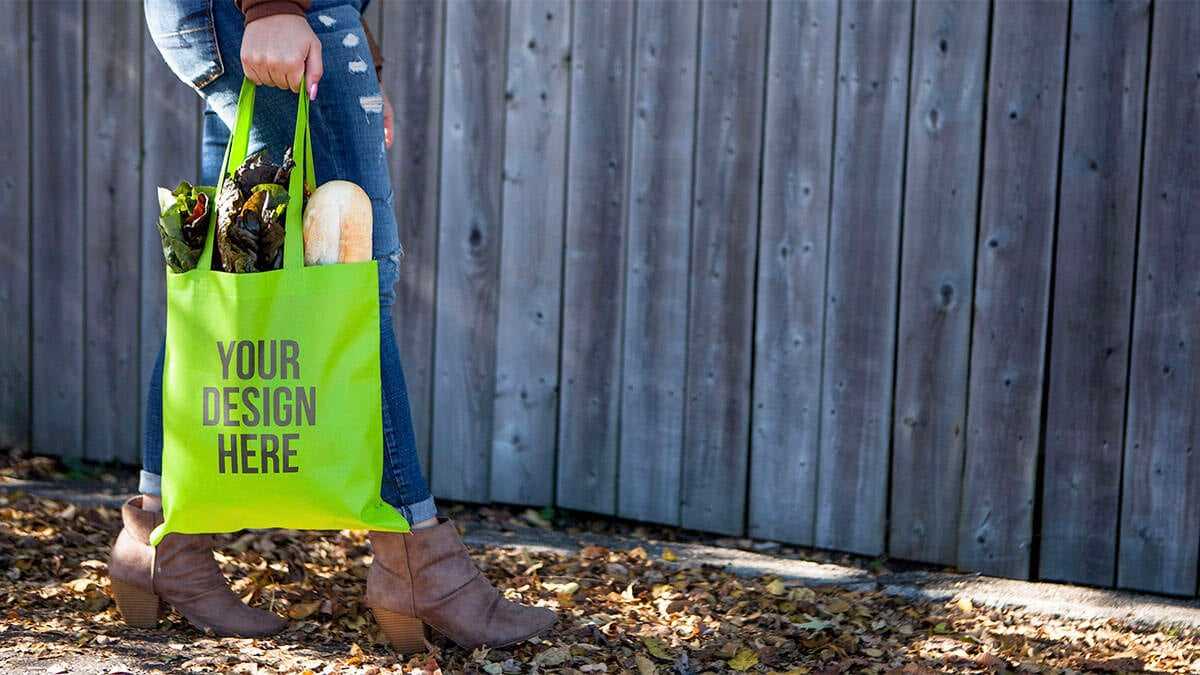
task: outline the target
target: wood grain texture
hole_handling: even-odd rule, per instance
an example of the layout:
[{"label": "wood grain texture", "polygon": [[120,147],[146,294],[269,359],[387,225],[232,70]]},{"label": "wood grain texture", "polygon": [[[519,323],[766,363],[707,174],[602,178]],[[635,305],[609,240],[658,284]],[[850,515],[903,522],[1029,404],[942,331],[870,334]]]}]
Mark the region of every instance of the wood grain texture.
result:
[{"label": "wood grain texture", "polygon": [[1039,577],[1108,586],[1114,583],[1135,250],[1142,139],[1150,8],[1147,0],[1112,3],[1077,3],[1072,8],[1056,252],[1052,336],[1049,370]]},{"label": "wood grain texture", "polygon": [[84,199],[84,126],[80,123],[84,110],[84,12],[88,11],[80,0],[48,0],[32,3],[32,110],[37,112],[32,118],[32,223],[36,235],[32,241],[32,293],[37,299],[32,308],[32,446],[35,451],[76,458],[84,456],[83,409],[84,374],[83,365],[85,246],[87,220]]},{"label": "wood grain texture", "polygon": [[825,285],[831,180],[838,7],[833,0],[775,3],[771,12],[764,137],[760,235],[758,255],[749,504],[749,532],[750,536],[812,545],[817,489]]},{"label": "wood grain texture", "polygon": [[688,270],[690,242],[693,146],[695,123],[697,51],[700,3],[674,1],[638,4],[635,52],[628,237],[623,348],[618,514],[623,517],[673,524],[679,523],[686,362]]},{"label": "wood grain texture", "polygon": [[1200,401],[1200,343],[1196,336],[1196,318],[1200,313],[1200,214],[1196,207],[1200,199],[1200,84],[1194,59],[1179,58],[1200,41],[1200,4],[1162,2],[1154,6],[1139,237],[1119,549],[1117,582],[1121,587],[1184,595],[1196,594],[1200,512],[1200,419],[1195,402]]},{"label": "wood grain texture", "polygon": [[[1052,578],[1194,596],[1200,559],[1200,469],[1195,462],[1200,353],[1193,336],[1200,300],[1197,169],[1200,86],[1192,54],[1200,36],[1200,12],[1194,3],[1117,0],[1113,3],[808,0],[717,2],[522,0],[516,3],[374,0],[364,15],[385,48],[384,87],[395,105],[394,204],[405,249],[393,323],[404,359],[419,451],[440,497],[556,505],[661,522],[847,550],[946,563],[993,573]],[[201,100],[170,72],[128,6],[68,0],[10,2],[13,26],[0,49],[0,114],[11,124],[0,145],[8,169],[0,181],[0,307],[0,443],[64,456],[136,461],[147,382],[163,338],[165,294],[155,188],[198,178]],[[120,197],[141,190],[136,206]]]},{"label": "wood grain texture", "polygon": [[5,158],[5,172],[0,178],[0,226],[5,236],[4,246],[0,246],[0,307],[4,307],[5,320],[0,325],[0,447],[28,448],[30,440],[30,340],[31,318],[30,289],[31,236],[30,201],[30,63],[28,58],[30,9],[28,1],[8,4],[10,26],[6,39],[0,42],[0,89],[6,93],[0,100],[0,119],[5,119],[8,129],[0,137],[0,156]]},{"label": "wood grain texture", "polygon": [[959,527],[958,566],[1017,579],[1029,576],[1042,400],[1051,255],[1055,222],[1056,190],[1068,6],[1061,3],[998,3],[994,8],[980,227],[978,247],[963,493]]},{"label": "wood grain texture", "polygon": [[436,318],[431,473],[434,495],[458,500],[487,501],[492,434],[497,295],[501,217],[501,186],[504,134],[503,123],[504,60],[495,56],[504,53],[507,4],[487,1],[447,4],[442,138],[441,145],[441,194],[437,281],[438,309]]},{"label": "wood grain texture", "polygon": [[[385,10],[385,6],[390,3],[386,0],[371,0],[362,12],[362,17],[364,22],[371,31],[373,36],[382,49],[383,46],[383,14]],[[413,35],[410,28],[410,32],[402,33],[399,35]],[[392,3],[391,4],[402,4],[404,3]]]},{"label": "wood grain texture", "polygon": [[891,415],[903,167],[912,8],[909,3],[856,1],[843,3],[841,15],[825,343],[818,498],[815,545],[871,555],[883,552],[887,501],[888,456]]},{"label": "wood grain texture", "polygon": [[619,431],[618,427],[623,289],[626,236],[625,204],[628,175],[629,111],[634,3],[585,2],[574,5],[566,228],[564,252],[562,353],[557,484],[557,505],[608,514],[615,513]]},{"label": "wood grain texture", "polygon": [[920,0],[915,7],[901,274],[894,413],[889,556],[951,565],[955,561],[966,411],[972,288],[981,152],[980,148],[990,5],[934,0]]},{"label": "wood grain texture", "polygon": [[505,179],[503,193],[503,229],[497,345],[496,387],[491,463],[491,499],[502,502],[541,505],[553,504],[558,402],[558,377],[563,230],[564,226],[570,38],[570,4],[565,0],[522,0],[512,4],[509,32],[506,101]]},{"label": "wood grain texture", "polygon": [[382,8],[381,30],[385,53],[382,83],[395,108],[394,141],[388,155],[394,192],[394,209],[405,254],[401,260],[392,320],[405,372],[417,448],[423,468],[430,469],[432,405],[439,204],[439,141],[441,126],[442,52],[445,3],[434,0],[393,1],[375,0]]},{"label": "wood grain texture", "polygon": [[760,2],[712,2],[703,4],[693,207],[681,517],[683,527],[741,535],[744,525],[748,476],[755,260],[759,217],[758,200],[764,100],[768,4]]},{"label": "wood grain texture", "polygon": [[88,460],[137,462],[139,456],[139,370],[138,351],[140,294],[141,202],[135,197],[141,190],[141,120],[142,6],[120,1],[100,11],[87,11],[86,69],[88,100],[105,102],[85,108],[84,127],[89,132],[85,162],[85,199],[86,208],[85,265],[84,434]]},{"label": "wood grain texture", "polygon": [[145,33],[141,47],[142,76],[141,111],[141,144],[147,151],[143,154],[141,180],[141,217],[138,222],[141,250],[140,308],[138,393],[139,415],[138,432],[144,431],[146,420],[147,391],[154,366],[165,340],[166,310],[165,266],[160,237],[156,229],[158,209],[157,190],[159,186],[174,188],[182,180],[199,182],[200,140],[202,105],[200,97],[177,78],[163,60],[149,35]]}]

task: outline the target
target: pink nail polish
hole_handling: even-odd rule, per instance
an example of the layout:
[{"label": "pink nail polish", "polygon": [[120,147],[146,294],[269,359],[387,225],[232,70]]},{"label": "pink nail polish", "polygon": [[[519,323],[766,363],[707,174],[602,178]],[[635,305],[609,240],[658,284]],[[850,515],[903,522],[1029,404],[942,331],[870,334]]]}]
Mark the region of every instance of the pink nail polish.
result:
[{"label": "pink nail polish", "polygon": [[317,94],[318,83],[314,82],[309,85],[308,90],[308,94],[311,101],[315,101]]}]

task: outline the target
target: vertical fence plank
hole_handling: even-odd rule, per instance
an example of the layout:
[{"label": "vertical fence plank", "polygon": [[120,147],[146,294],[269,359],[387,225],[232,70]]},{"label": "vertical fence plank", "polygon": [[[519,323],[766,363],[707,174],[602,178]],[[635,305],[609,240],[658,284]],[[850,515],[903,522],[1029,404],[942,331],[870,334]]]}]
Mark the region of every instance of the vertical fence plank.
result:
[{"label": "vertical fence plank", "polygon": [[84,111],[84,4],[78,0],[48,0],[32,3],[32,110],[37,112],[32,119],[32,220],[36,234],[32,241],[32,280],[35,302],[32,309],[33,361],[32,446],[38,452],[73,457],[83,456],[83,330],[85,250],[84,159],[85,128],[81,122]]},{"label": "vertical fence plank", "polygon": [[477,501],[488,500],[495,361],[496,311],[501,214],[504,60],[496,57],[505,52],[507,4],[487,1],[448,3],[446,20],[444,121],[442,130],[441,193],[437,283],[438,299],[432,439],[432,477],[434,493],[440,497]]},{"label": "vertical fence plank", "polygon": [[963,493],[959,529],[958,563],[961,567],[1020,579],[1029,575],[1041,413],[1051,253],[1055,221],[1056,188],[1068,13],[1067,4],[1053,3],[998,3],[994,8],[980,230],[979,234]]},{"label": "vertical fence plank", "polygon": [[681,524],[686,527],[740,535],[744,526],[749,445],[755,259],[759,216],[758,199],[764,94],[768,8],[765,2],[714,2],[703,4],[693,207],[693,228],[690,283]]},{"label": "vertical fence plank", "polygon": [[[139,431],[145,427],[147,390],[155,362],[164,342],[166,317],[165,267],[160,238],[155,227],[158,210],[157,187],[173,188],[182,180],[198,183],[202,105],[198,95],[175,76],[162,59],[150,36],[145,34],[142,41],[141,58],[143,68],[141,102],[143,160],[141,182],[141,217],[137,224],[141,245],[139,368],[138,376],[140,415]],[[135,449],[134,462],[141,456]]]},{"label": "vertical fence plank", "polygon": [[508,54],[503,231],[498,328],[495,415],[492,449],[491,499],[504,502],[541,505],[552,504],[557,422],[561,275],[566,166],[566,129],[569,73],[570,15],[567,0],[520,0],[513,3],[510,19]]},{"label": "vertical fence plank", "polygon": [[611,514],[615,511],[618,456],[618,425],[625,240],[624,210],[628,173],[627,161],[630,65],[635,4],[626,2],[581,2],[574,5],[572,62],[570,139],[565,252],[557,503],[564,507]]},{"label": "vertical fence plank", "polygon": [[382,38],[387,42],[382,87],[392,99],[395,111],[394,142],[388,156],[394,189],[394,206],[405,256],[401,261],[392,320],[404,366],[418,452],[427,471],[430,465],[432,402],[432,369],[434,357],[435,291],[438,233],[439,136],[441,129],[441,104],[443,17],[446,4],[435,0],[394,1],[374,0],[382,8]]},{"label": "vertical fence plank", "polygon": [[1040,577],[1110,586],[1115,578],[1116,544],[1135,249],[1150,2],[1135,0],[1116,3],[1075,3],[1072,10],[1056,256],[1054,309],[1050,363],[1041,527]]},{"label": "vertical fence plank", "polygon": [[84,375],[84,433],[88,460],[135,460],[138,446],[138,367],[140,232],[141,147],[140,110],[143,20],[141,4],[120,2],[87,13],[86,70],[88,98],[99,104],[86,107],[81,122],[88,133],[85,162],[86,248]]},{"label": "vertical fence plank", "polygon": [[0,89],[6,93],[0,100],[0,119],[6,120],[7,130],[0,137],[0,157],[5,157],[6,169],[0,180],[0,216],[6,241],[0,248],[0,306],[5,308],[5,319],[0,326],[0,447],[28,447],[30,418],[30,278],[31,230],[29,193],[30,185],[30,65],[28,57],[29,42],[30,2],[22,1],[8,4],[10,24],[6,39],[0,42]]},{"label": "vertical fence plank", "polygon": [[681,456],[683,445],[684,392],[686,365],[688,268],[690,235],[699,3],[684,1],[638,4],[630,172],[630,190],[622,379],[618,512],[622,517],[674,524],[679,522]]},{"label": "vertical fence plank", "polygon": [[904,218],[894,416],[889,552],[892,557],[949,564],[955,561],[964,441],[972,290],[989,13],[989,3],[919,0],[915,8]]},{"label": "vertical fence plank", "polygon": [[1200,313],[1200,214],[1195,207],[1200,201],[1200,86],[1194,58],[1181,58],[1181,54],[1194,54],[1194,45],[1200,42],[1200,4],[1164,2],[1155,4],[1144,157],[1140,229],[1119,549],[1118,584],[1123,587],[1185,595],[1195,594],[1197,581],[1198,532],[1200,528],[1200,426],[1195,403],[1200,400],[1200,342],[1196,338],[1196,318]]},{"label": "vertical fence plank", "polygon": [[[386,4],[389,4],[387,0],[371,0],[365,9],[362,13],[363,20],[371,31],[373,36],[382,49],[383,46],[383,14]],[[412,33],[406,32],[401,35],[411,35]]]},{"label": "vertical fence plank", "polygon": [[825,282],[828,240],[838,8],[833,0],[776,3],[771,10],[762,189],[755,328],[755,350],[750,477],[749,530],[750,536],[812,545],[816,503]]},{"label": "vertical fence plank", "polygon": [[912,8],[909,3],[850,1],[842,6],[828,281],[818,499],[815,541],[818,546],[872,555],[883,551],[887,493],[888,453],[891,413],[904,146]]}]

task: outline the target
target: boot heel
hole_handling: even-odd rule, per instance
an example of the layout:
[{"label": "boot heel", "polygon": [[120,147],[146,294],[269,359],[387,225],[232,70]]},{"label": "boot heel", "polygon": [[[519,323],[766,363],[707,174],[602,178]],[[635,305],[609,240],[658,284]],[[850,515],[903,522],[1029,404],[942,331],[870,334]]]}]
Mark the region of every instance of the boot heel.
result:
[{"label": "boot heel", "polygon": [[159,618],[159,598],[153,593],[124,582],[113,579],[111,583],[111,591],[120,613],[126,624],[139,628],[150,628],[156,626]]},{"label": "boot heel", "polygon": [[425,630],[424,624],[420,619],[407,616],[381,608],[371,608],[376,620],[390,645],[398,652],[404,655],[426,651]]}]

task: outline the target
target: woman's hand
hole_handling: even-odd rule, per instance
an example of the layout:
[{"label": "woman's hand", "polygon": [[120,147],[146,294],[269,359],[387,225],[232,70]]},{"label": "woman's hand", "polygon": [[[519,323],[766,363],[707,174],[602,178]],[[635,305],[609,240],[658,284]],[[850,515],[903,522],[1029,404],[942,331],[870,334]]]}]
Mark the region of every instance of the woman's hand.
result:
[{"label": "woman's hand", "polygon": [[394,109],[386,93],[381,92],[383,100],[383,119],[385,146],[388,150],[392,147],[394,136],[393,128],[394,124]]},{"label": "woman's hand", "polygon": [[321,43],[304,17],[291,14],[277,14],[258,19],[246,25],[241,48],[241,59],[245,75],[257,84],[299,91],[302,77],[307,76],[309,99],[316,99],[317,85],[323,74]]}]

